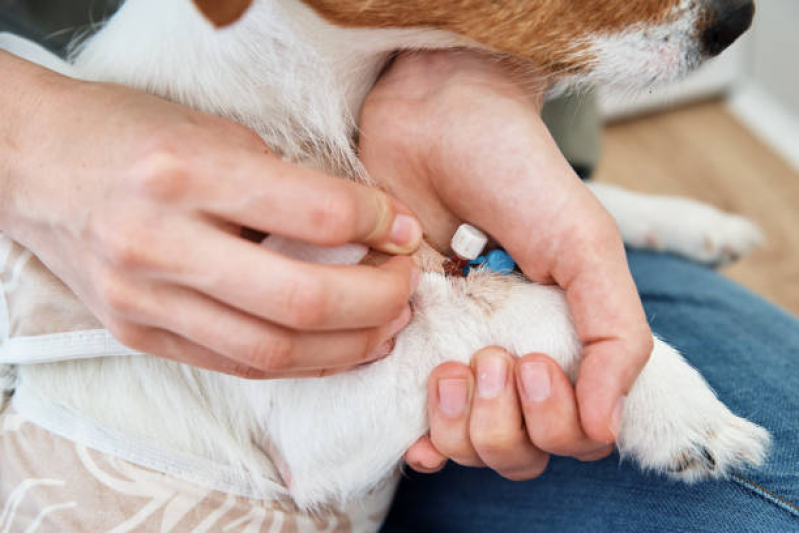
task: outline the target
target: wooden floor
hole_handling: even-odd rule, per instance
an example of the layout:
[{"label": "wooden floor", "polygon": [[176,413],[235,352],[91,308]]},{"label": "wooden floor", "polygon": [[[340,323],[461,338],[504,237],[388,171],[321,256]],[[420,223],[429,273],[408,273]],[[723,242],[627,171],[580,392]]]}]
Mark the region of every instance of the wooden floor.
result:
[{"label": "wooden floor", "polygon": [[604,159],[597,176],[597,180],[621,185],[638,191],[688,196],[746,216],[761,226],[769,240],[763,249],[724,270],[725,274],[793,313],[799,316],[799,174],[766,147],[729,113],[721,102],[712,102],[612,125],[606,128]]}]

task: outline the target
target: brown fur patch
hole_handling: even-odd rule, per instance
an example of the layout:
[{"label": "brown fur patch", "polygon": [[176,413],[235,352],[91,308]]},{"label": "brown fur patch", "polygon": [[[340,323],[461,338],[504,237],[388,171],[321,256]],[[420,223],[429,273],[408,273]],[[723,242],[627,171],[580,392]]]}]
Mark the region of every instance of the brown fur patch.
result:
[{"label": "brown fur patch", "polygon": [[192,0],[197,7],[209,21],[217,27],[222,27],[230,25],[240,19],[250,6],[253,0]]},{"label": "brown fur patch", "polygon": [[460,287],[464,294],[484,316],[489,317],[499,310],[502,305],[506,302],[509,294],[518,283],[520,279],[517,275],[500,275],[489,271],[473,270],[466,279],[459,279],[454,282],[456,287]]},{"label": "brown fur patch", "polygon": [[328,21],[346,27],[377,28],[401,28],[424,27],[450,31],[467,37],[497,51],[528,60],[550,74],[580,70],[590,58],[575,59],[574,53],[584,51],[586,38],[600,34],[613,34],[638,23],[655,24],[666,20],[678,4],[678,0],[438,0],[302,0]]}]

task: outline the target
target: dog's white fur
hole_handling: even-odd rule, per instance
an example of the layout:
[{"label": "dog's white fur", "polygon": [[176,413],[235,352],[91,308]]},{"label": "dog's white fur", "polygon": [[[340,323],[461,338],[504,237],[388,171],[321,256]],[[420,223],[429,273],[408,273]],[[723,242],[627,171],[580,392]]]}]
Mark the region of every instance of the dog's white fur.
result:
[{"label": "dog's white fur", "polygon": [[[431,370],[446,359],[467,362],[478,349],[497,344],[516,354],[539,352],[550,354],[573,378],[579,367],[581,350],[562,291],[513,277],[478,273],[466,279],[450,279],[433,272],[425,273],[413,301],[415,312],[411,325],[398,336],[394,352],[389,358],[346,374],[310,381],[249,382],[152,358],[116,358],[20,367],[17,388],[35,391],[116,430],[245,470],[265,498],[282,494],[275,462],[292,498],[303,508],[356,499],[389,476],[406,450],[426,429],[426,380]],[[116,82],[159,94],[201,110],[235,119],[257,131],[271,147],[289,160],[356,178],[363,177],[352,141],[361,104],[392,50],[479,46],[453,34],[424,29],[402,30],[342,29],[324,21],[298,0],[257,0],[240,22],[220,31],[211,26],[188,0],[128,0],[106,26],[79,50],[71,64],[63,63],[31,44],[8,35],[0,36],[0,47],[75,77]],[[652,357],[628,397],[618,447],[641,466],[687,481],[726,475],[737,468],[761,464],[769,439],[767,431],[731,413],[675,350],[656,338]],[[749,222],[694,202],[641,195],[595,184],[592,189],[614,215],[628,244],[664,248],[711,264],[746,253],[759,239],[758,230]],[[639,27],[621,35],[592,36],[591,46],[597,57],[596,69],[570,82],[640,84],[681,75],[699,62],[687,30],[696,14],[691,1],[674,23],[653,29],[651,42]],[[656,45],[664,35],[673,36],[665,70],[663,48]]]}]

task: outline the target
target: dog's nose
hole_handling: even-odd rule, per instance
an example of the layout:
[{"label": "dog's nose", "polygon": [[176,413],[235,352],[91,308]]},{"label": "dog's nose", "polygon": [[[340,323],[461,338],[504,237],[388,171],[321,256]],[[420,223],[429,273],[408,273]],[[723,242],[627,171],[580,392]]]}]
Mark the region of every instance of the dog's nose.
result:
[{"label": "dog's nose", "polygon": [[710,24],[705,28],[701,36],[703,51],[709,56],[717,56],[734,42],[751,26],[755,11],[755,6],[753,0],[713,0],[709,9]]}]

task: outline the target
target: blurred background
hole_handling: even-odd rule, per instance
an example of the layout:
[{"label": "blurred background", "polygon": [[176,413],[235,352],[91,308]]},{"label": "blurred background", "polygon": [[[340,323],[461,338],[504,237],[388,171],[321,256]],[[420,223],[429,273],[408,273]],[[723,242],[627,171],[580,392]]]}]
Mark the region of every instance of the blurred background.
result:
[{"label": "blurred background", "polygon": [[600,106],[604,122],[603,151],[595,178],[645,192],[688,196],[746,216],[761,226],[767,238],[765,248],[724,270],[725,274],[799,316],[799,30],[799,3],[795,0],[759,0],[753,29],[728,51],[680,85],[632,99],[627,95],[600,94]]},{"label": "blurred background", "polygon": [[[554,117],[549,126],[579,174],[644,192],[688,196],[749,217],[763,228],[769,242],[760,251],[723,270],[725,274],[799,316],[799,59],[799,2],[795,0],[759,0],[753,30],[720,57],[680,85],[635,96],[614,94],[584,95],[550,104],[544,114]],[[36,40],[62,54],[72,38],[87,32],[115,11],[121,0],[0,0],[0,31],[10,31]]]}]

